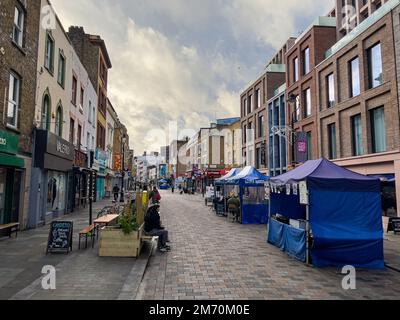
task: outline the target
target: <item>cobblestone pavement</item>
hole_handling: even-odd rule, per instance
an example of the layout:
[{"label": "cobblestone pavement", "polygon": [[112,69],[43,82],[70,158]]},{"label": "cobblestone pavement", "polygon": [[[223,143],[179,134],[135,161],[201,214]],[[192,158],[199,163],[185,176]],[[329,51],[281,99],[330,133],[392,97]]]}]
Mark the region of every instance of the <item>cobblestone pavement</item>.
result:
[{"label": "cobblestone pavement", "polygon": [[[74,225],[73,251],[69,254],[45,254],[49,229],[49,225],[32,230],[20,232],[17,239],[4,238],[0,240],[0,299],[66,299],[71,300],[80,299],[133,299],[137,290],[148,260],[145,255],[139,259],[109,258],[102,258],[98,257],[97,241],[94,249],[91,248],[89,240],[87,249],[78,250],[78,231],[88,225],[89,216],[87,208],[85,210],[61,217],[58,219],[73,221]],[[56,269],[56,290],[43,290],[41,286],[41,270],[44,265],[53,265]],[[105,205],[112,205],[110,200],[94,203],[93,210],[93,216],[95,219],[97,214]]]},{"label": "cobblestone pavement", "polygon": [[[163,192],[162,197],[161,211],[163,222],[169,230],[173,248],[169,253],[157,253],[151,258],[137,296],[138,299],[183,299],[187,300],[198,299],[362,299],[394,299],[400,296],[400,273],[388,269],[380,271],[372,270],[357,270],[357,290],[344,291],[341,286],[343,276],[338,269],[318,269],[307,266],[289,257],[278,249],[266,243],[266,226],[242,225],[230,223],[226,218],[217,217],[212,211],[205,207],[203,199],[199,196],[180,195]],[[391,237],[390,250],[396,256],[394,243],[400,245],[400,241]]]}]

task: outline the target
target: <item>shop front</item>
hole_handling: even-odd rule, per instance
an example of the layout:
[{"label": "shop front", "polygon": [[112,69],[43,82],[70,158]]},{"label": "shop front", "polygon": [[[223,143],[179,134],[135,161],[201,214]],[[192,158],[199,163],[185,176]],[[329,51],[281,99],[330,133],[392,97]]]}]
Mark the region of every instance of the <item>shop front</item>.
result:
[{"label": "shop front", "polygon": [[17,157],[17,153],[19,137],[15,135],[2,130],[0,130],[0,224],[5,224],[13,222],[19,222],[21,187],[22,189],[24,170],[23,171],[24,164],[24,159]]},{"label": "shop front", "polygon": [[88,167],[88,155],[80,150],[75,149],[74,155],[74,159],[72,175],[72,185],[71,189],[74,191],[70,193],[70,206],[72,211],[77,210],[81,208],[85,208],[88,202],[88,183],[89,179],[90,171]]},{"label": "shop front", "polygon": [[105,198],[106,192],[106,168],[108,157],[108,153],[105,151],[98,148],[96,150],[95,158],[95,162],[98,168],[97,177],[97,184],[96,199],[97,201],[102,200]]},{"label": "shop front", "polygon": [[30,227],[48,223],[51,219],[59,217],[71,210],[70,206],[68,206],[69,193],[74,193],[69,181],[72,181],[71,171],[73,167],[74,157],[74,146],[69,142],[52,133],[45,130],[35,130],[35,144],[31,183],[31,206],[30,219],[29,223]]}]

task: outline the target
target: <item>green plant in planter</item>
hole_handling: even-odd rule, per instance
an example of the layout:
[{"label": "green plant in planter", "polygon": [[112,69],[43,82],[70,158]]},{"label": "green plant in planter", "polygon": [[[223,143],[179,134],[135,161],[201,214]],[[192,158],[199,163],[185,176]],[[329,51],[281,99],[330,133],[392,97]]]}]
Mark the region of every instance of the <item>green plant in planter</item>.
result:
[{"label": "green plant in planter", "polygon": [[120,226],[125,234],[130,234],[131,232],[139,230],[139,226],[136,220],[136,216],[129,213],[130,214],[124,214],[119,218],[119,222]]}]

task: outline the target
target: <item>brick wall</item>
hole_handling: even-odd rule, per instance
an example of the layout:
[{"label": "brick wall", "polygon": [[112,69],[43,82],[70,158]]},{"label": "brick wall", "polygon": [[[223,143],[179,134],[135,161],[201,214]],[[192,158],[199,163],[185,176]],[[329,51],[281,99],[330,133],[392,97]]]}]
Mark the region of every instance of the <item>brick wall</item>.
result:
[{"label": "brick wall", "polygon": [[[364,154],[369,154],[373,153],[369,111],[377,107],[383,106],[385,111],[385,118],[387,151],[397,150],[400,146],[399,125],[399,106],[393,37],[400,37],[393,34],[392,15],[388,14],[331,57],[317,67],[318,81],[318,98],[319,112],[318,127],[320,134],[320,155],[328,157],[329,153],[327,131],[327,124],[336,123],[337,158],[345,158],[353,156],[352,148],[351,117],[357,114],[361,114],[362,120]],[[383,71],[383,84],[370,90],[368,84],[368,72],[367,49],[379,42],[381,44]],[[349,62],[358,55],[360,63],[360,82],[361,95],[354,97],[350,97]],[[328,109],[327,102],[327,95],[326,76],[333,72],[335,81],[335,97],[336,103],[334,107]]]}]

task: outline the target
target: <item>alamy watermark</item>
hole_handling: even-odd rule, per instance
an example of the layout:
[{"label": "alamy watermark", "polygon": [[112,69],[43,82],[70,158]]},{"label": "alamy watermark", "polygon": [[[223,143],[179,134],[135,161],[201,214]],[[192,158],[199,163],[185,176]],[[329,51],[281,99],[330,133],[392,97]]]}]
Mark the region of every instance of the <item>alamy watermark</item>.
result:
[{"label": "alamy watermark", "polygon": [[345,274],[345,275],[342,280],[342,283],[341,283],[343,290],[347,290],[345,291],[352,290],[356,290],[356,270],[354,266],[347,265],[342,268],[342,272],[340,273]]},{"label": "alamy watermark", "polygon": [[55,290],[56,288],[56,270],[54,266],[49,265],[45,265],[42,269],[42,274],[45,274],[43,275],[41,283],[43,291],[44,290]]},{"label": "alamy watermark", "polygon": [[54,9],[49,5],[45,5],[47,6],[43,6],[41,10],[41,27],[46,30],[55,30],[57,25],[56,20],[56,15]]}]

